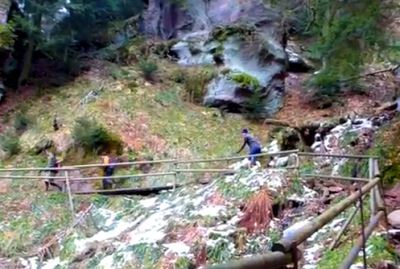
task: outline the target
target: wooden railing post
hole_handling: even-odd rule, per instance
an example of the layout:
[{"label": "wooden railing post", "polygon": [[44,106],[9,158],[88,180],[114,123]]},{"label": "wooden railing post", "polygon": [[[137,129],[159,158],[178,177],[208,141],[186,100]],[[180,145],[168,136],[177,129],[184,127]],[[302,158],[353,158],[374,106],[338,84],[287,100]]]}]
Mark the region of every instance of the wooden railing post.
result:
[{"label": "wooden railing post", "polygon": [[69,201],[70,209],[72,214],[72,218],[74,218],[74,207],[73,200],[71,192],[69,177],[69,173],[68,170],[65,170],[65,175],[66,185]]},{"label": "wooden railing post", "polygon": [[[370,197],[371,219],[375,216],[376,212],[377,212],[376,193],[375,191],[376,187],[375,187],[371,189],[370,193]],[[369,170],[369,179],[372,180],[374,179],[375,172],[374,171],[374,158],[370,157],[372,158],[367,159],[369,160],[369,166],[368,164]]]},{"label": "wooden railing post", "polygon": [[[384,199],[381,194],[381,193],[380,189],[382,185],[382,180],[380,185],[379,183],[375,189],[375,195],[378,209],[381,210],[383,210],[385,206],[384,203],[383,199]],[[379,168],[378,159],[375,158],[374,161],[374,177],[378,177],[380,173]]]},{"label": "wooden railing post", "polygon": [[176,160],[173,164],[174,170],[174,175],[173,190],[175,191],[177,183],[178,171],[178,163]]}]

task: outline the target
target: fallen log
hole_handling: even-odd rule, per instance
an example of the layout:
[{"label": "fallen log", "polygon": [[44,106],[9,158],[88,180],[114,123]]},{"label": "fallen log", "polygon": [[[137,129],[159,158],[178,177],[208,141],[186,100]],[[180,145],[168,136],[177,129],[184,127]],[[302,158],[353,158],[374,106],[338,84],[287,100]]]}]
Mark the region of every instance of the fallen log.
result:
[{"label": "fallen log", "polygon": [[158,187],[140,188],[126,188],[122,189],[96,190],[88,191],[76,192],[73,194],[78,194],[82,195],[89,194],[112,195],[110,196],[117,195],[133,195],[148,196],[154,194],[158,194],[163,191],[170,190],[174,189],[175,188],[181,187],[181,185],[176,185],[175,187],[173,186],[162,186]]}]

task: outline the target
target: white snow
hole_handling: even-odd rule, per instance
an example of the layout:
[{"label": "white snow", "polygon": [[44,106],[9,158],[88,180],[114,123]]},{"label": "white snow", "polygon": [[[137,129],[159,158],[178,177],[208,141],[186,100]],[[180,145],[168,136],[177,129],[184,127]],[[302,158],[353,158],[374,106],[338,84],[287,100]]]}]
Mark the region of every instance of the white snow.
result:
[{"label": "white snow", "polygon": [[148,208],[153,207],[156,203],[158,199],[158,197],[153,197],[155,198],[150,198],[142,200],[139,202],[144,208]]},{"label": "white snow", "polygon": [[167,213],[171,213],[167,209],[166,211],[156,212],[140,223],[138,227],[131,232],[129,234],[130,241],[128,242],[132,245],[142,243],[156,243],[164,238],[165,234],[164,230],[168,224]]},{"label": "white snow", "polygon": [[167,248],[167,253],[174,253],[179,255],[180,256],[184,256],[190,253],[190,247],[185,244],[186,243],[180,242],[174,242],[176,243],[163,244],[163,246]]},{"label": "white snow", "polygon": [[200,209],[199,211],[195,212],[195,215],[205,216],[216,217],[220,215],[220,214],[226,210],[226,208],[225,206],[221,206],[218,205],[214,206],[206,206]]},{"label": "white snow", "polygon": [[60,260],[60,257],[56,257],[56,258],[49,260],[46,262],[44,264],[41,268],[42,269],[53,269],[57,267],[58,266],[62,266],[66,265],[66,262]]},{"label": "white snow", "polygon": [[90,244],[96,242],[100,242],[115,238],[121,234],[126,230],[131,227],[132,224],[122,221],[118,221],[116,224],[115,228],[110,230],[111,231],[100,231],[90,238],[85,239],[81,239],[75,240],[76,251],[80,252],[84,250],[88,244]]}]

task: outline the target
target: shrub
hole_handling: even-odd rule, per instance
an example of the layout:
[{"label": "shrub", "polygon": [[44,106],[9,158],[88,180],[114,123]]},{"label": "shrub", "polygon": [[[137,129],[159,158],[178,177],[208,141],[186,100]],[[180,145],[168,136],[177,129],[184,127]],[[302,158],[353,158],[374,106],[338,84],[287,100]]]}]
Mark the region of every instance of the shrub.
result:
[{"label": "shrub", "polygon": [[216,73],[214,69],[207,67],[201,68],[192,68],[187,70],[184,81],[185,95],[184,97],[187,101],[197,103],[201,101],[205,93],[207,84],[215,77]]},{"label": "shrub", "polygon": [[256,89],[251,95],[247,101],[246,104],[243,105],[242,109],[245,116],[248,120],[256,120],[256,121],[269,116],[264,100],[263,93],[260,89]]},{"label": "shrub", "polygon": [[233,74],[229,74],[229,78],[237,83],[243,88],[248,88],[253,90],[257,90],[260,88],[260,84],[257,78],[245,73],[231,73]]},{"label": "shrub", "polygon": [[157,64],[154,62],[147,60],[142,60],[139,62],[139,66],[145,79],[148,80],[153,80],[156,72],[157,72],[158,68]]},{"label": "shrub", "polygon": [[172,80],[177,83],[184,83],[186,77],[186,73],[184,69],[179,68],[174,70],[173,71],[171,75]]},{"label": "shrub", "polygon": [[0,137],[0,146],[5,153],[10,157],[19,153],[20,149],[20,141],[18,136],[14,134],[10,133],[6,133]]},{"label": "shrub", "polygon": [[13,26],[9,24],[2,24],[4,25],[0,25],[0,48],[7,49],[11,49],[14,44],[14,40],[16,36],[15,37]]},{"label": "shrub", "polygon": [[31,122],[31,121],[26,115],[22,113],[18,113],[15,118],[14,121],[14,129],[18,132],[22,132],[26,131],[28,127]]},{"label": "shrub", "polygon": [[170,89],[168,90],[164,90],[157,93],[155,97],[155,101],[159,103],[164,106],[176,105],[177,106],[181,105],[181,101],[179,93],[176,89]]},{"label": "shrub", "polygon": [[109,152],[114,150],[115,151],[120,152],[122,148],[122,143],[120,139],[115,135],[110,133],[107,129],[93,120],[82,117],[82,118],[77,119],[73,131],[73,137],[77,146],[82,147],[86,152],[90,152],[97,153],[103,151]]}]

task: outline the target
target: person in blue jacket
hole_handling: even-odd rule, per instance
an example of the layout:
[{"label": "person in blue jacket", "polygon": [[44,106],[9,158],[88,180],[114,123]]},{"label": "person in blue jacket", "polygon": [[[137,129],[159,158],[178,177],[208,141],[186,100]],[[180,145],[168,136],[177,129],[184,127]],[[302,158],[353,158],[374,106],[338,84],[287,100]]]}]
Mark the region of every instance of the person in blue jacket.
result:
[{"label": "person in blue jacket", "polygon": [[246,128],[242,130],[242,134],[244,141],[243,145],[237,153],[238,154],[243,150],[246,145],[249,147],[249,154],[250,166],[252,166],[256,165],[257,156],[253,156],[261,153],[262,146],[258,139],[251,135],[248,130],[247,128]]}]

